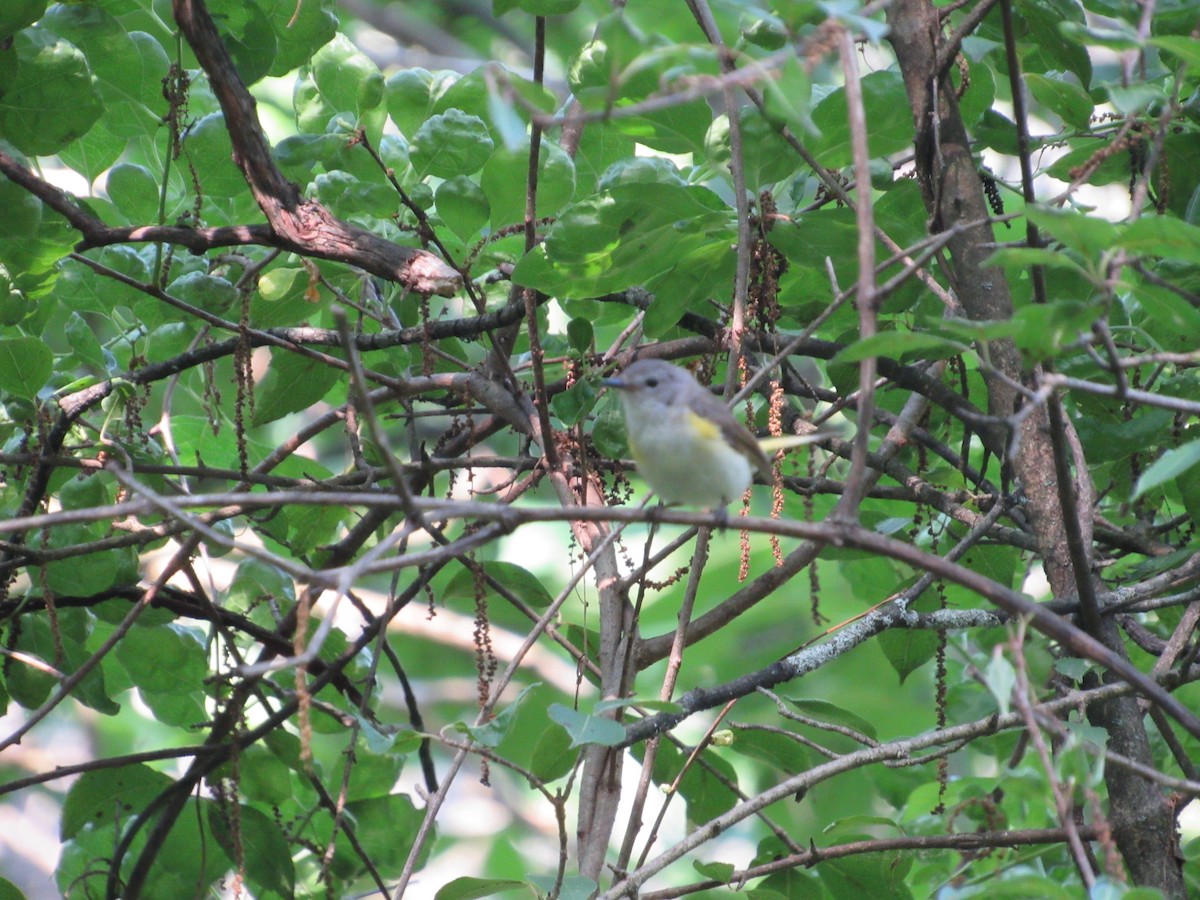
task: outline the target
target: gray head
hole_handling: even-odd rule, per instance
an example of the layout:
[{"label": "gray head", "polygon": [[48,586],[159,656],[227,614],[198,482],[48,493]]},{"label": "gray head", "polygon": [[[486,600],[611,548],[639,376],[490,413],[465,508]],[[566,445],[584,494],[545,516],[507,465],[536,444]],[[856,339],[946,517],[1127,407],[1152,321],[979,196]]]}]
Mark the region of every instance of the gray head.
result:
[{"label": "gray head", "polygon": [[616,377],[605,379],[603,383],[624,393],[641,395],[664,405],[670,405],[708,393],[687,370],[658,359],[642,359],[634,362],[621,371]]}]

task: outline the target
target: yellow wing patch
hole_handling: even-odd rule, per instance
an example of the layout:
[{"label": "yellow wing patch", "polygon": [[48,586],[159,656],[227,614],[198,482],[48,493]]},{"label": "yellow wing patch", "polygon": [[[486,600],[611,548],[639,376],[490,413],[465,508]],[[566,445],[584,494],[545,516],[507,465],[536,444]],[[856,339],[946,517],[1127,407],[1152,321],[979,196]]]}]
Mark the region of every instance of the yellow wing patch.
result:
[{"label": "yellow wing patch", "polygon": [[695,435],[705,440],[711,440],[716,438],[725,439],[721,435],[721,430],[718,424],[701,416],[693,411],[689,410],[687,421],[688,426]]}]

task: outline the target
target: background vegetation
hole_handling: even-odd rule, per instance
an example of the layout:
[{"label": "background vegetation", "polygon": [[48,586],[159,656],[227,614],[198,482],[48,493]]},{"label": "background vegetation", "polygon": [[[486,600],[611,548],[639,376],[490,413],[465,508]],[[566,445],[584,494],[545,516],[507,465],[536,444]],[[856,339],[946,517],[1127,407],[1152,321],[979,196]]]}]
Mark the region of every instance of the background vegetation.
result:
[{"label": "background vegetation", "polygon": [[[1200,36],[1191,0],[930,0],[625,3],[535,0],[376,3],[371,0],[8,0],[0,10],[0,563],[3,897],[354,896],[723,896],[735,888],[755,897],[1183,896],[1196,887],[1197,671],[1200,360]],[[692,364],[763,434],[826,430],[831,436],[779,460],[779,485],[757,485],[725,531],[708,510],[652,510],[627,456],[620,411],[599,380],[639,353]]]}]

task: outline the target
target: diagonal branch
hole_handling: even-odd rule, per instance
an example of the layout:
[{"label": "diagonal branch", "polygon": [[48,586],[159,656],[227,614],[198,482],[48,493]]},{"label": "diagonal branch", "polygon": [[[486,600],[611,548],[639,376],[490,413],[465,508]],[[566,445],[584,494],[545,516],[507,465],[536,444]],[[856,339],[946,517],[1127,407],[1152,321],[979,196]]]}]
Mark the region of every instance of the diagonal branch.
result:
[{"label": "diagonal branch", "polygon": [[344,262],[422,292],[450,296],[463,284],[461,275],[440,259],[426,251],[403,247],[337,218],[318,201],[303,199],[297,186],[284,177],[272,160],[269,144],[257,116],[256,102],[242,81],[203,0],[173,0],[173,13],[182,33],[208,77],[221,106],[233,148],[233,157],[268,222],[277,246],[303,255]]}]

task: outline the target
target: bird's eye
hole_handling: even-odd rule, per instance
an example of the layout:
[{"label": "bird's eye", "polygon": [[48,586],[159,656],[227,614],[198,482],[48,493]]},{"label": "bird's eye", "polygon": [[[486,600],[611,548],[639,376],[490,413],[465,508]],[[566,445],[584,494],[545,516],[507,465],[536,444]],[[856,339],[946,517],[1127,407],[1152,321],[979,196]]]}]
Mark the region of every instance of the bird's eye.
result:
[{"label": "bird's eye", "polygon": [[659,382],[657,378],[648,378],[645,383],[648,387],[653,388],[657,386]]}]

